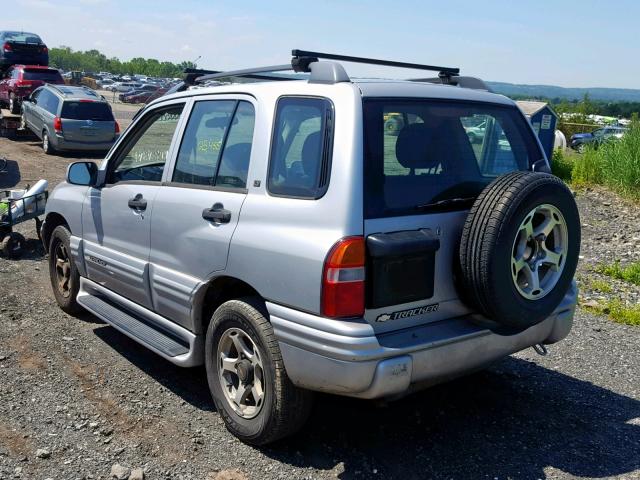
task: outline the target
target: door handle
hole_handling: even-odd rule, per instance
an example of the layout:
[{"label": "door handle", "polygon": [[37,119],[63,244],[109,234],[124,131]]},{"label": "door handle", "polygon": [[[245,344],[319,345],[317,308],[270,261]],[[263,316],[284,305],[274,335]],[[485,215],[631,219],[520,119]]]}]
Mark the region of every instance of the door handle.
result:
[{"label": "door handle", "polygon": [[142,194],[137,194],[134,198],[130,199],[129,198],[128,204],[129,208],[135,209],[138,210],[146,210],[147,206],[147,201],[143,198]]},{"label": "door handle", "polygon": [[206,220],[212,221],[219,224],[225,223],[229,223],[231,219],[231,211],[224,209],[224,205],[221,203],[215,203],[211,208],[207,208],[203,210],[202,214],[202,218]]}]

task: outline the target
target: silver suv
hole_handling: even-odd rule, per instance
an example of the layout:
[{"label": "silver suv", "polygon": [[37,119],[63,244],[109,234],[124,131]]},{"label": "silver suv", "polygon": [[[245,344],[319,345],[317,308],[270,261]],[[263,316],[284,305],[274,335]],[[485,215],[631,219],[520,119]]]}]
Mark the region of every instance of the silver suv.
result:
[{"label": "silver suv", "polygon": [[[248,444],[265,444],[295,432],[306,421],[314,390],[365,399],[395,398],[483,367],[516,351],[561,341],[570,331],[578,292],[573,279],[579,251],[580,225],[574,198],[562,182],[548,173],[548,164],[533,129],[511,99],[488,92],[480,80],[458,76],[458,70],[410,64],[411,68],[438,69],[439,78],[414,81],[351,80],[340,63],[317,57],[363,61],[368,59],[296,51],[290,68],[308,75],[295,81],[281,74],[271,81],[203,87],[206,82],[241,76],[264,80],[266,71],[285,70],[285,66],[204,75],[195,80],[200,86],[160,98],[143,109],[100,166],[82,162],[71,164],[65,181],[50,195],[41,236],[49,253],[52,289],[61,308],[70,314],[84,308],[171,362],[186,367],[204,364],[215,405],[230,431]],[[471,142],[467,130],[482,124],[473,134],[481,137]],[[392,130],[385,127],[390,118],[400,119]]]},{"label": "silver suv", "polygon": [[22,102],[22,126],[29,129],[41,139],[44,152],[50,154],[60,151],[108,151],[119,136],[120,128],[107,101],[88,87],[57,85],[46,85],[37,89]]}]

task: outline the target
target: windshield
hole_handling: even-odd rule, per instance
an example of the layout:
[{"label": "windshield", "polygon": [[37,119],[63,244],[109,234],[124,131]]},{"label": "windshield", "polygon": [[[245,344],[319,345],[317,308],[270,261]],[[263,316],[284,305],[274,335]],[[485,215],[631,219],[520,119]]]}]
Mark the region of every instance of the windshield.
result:
[{"label": "windshield", "polygon": [[42,41],[38,35],[32,33],[22,32],[5,32],[4,39],[6,41],[25,43],[29,43],[42,44]]},{"label": "windshield", "polygon": [[63,83],[63,80],[59,72],[59,71],[51,69],[24,69],[22,76],[23,80],[37,80],[50,83],[54,82]]},{"label": "windshield", "polygon": [[[526,120],[516,107],[489,104],[415,99],[400,100],[366,99],[364,103],[365,131],[365,218],[419,214],[425,205],[453,199],[466,199],[476,197],[488,183],[501,174],[517,170],[528,170],[532,164],[543,157],[533,133]],[[454,201],[444,203],[455,209],[468,208],[468,203]]]},{"label": "windshield", "polygon": [[61,113],[62,119],[81,120],[108,121],[113,121],[114,119],[111,109],[108,104],[103,102],[83,101],[65,101]]}]

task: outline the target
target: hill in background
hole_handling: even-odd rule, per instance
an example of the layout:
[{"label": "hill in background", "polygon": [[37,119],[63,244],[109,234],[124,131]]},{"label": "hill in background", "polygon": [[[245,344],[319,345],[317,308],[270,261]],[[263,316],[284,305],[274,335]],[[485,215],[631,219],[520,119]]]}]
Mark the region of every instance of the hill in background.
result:
[{"label": "hill in background", "polygon": [[497,82],[486,82],[493,91],[510,97],[520,97],[577,100],[582,100],[587,92],[591,100],[609,102],[640,102],[640,89],[600,88],[568,88],[556,86],[544,85],[526,85]]}]

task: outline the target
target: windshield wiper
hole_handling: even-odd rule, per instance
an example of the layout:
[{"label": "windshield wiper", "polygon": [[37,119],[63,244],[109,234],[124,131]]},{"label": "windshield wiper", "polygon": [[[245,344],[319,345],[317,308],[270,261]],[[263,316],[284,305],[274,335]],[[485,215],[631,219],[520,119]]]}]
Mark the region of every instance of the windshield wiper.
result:
[{"label": "windshield wiper", "polygon": [[430,203],[418,205],[415,208],[422,211],[440,211],[453,210],[471,207],[477,197],[456,197],[454,198],[446,199]]}]

